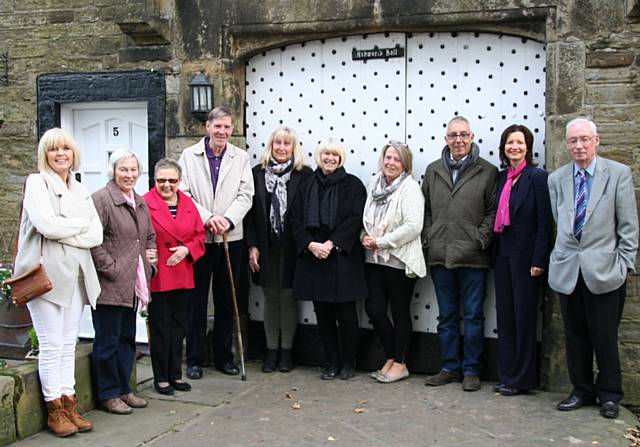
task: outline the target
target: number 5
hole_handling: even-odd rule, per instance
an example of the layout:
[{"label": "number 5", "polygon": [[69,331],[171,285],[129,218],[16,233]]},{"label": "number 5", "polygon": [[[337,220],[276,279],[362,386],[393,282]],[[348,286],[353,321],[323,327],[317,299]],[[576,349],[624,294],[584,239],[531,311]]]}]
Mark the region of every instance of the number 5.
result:
[{"label": "number 5", "polygon": [[118,127],[113,127],[113,136],[117,137],[119,134],[119,132]]}]

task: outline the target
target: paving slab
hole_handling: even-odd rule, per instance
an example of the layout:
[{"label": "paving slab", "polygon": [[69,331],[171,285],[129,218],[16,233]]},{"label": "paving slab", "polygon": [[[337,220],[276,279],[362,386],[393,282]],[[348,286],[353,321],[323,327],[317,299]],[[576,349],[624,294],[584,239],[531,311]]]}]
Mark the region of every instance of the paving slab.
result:
[{"label": "paving slab", "polygon": [[60,440],[46,431],[12,445],[18,446],[155,446],[312,446],[438,446],[442,447],[465,446],[629,446],[624,437],[625,430],[638,424],[637,417],[623,408],[619,419],[607,420],[598,415],[597,406],[566,413],[555,411],[555,404],[565,396],[555,393],[537,392],[527,396],[504,397],[493,393],[490,383],[485,383],[479,392],[463,392],[459,383],[439,387],[424,387],[424,376],[413,375],[406,380],[392,384],[379,384],[363,371],[351,380],[321,381],[318,368],[299,367],[290,373],[263,374],[259,370],[260,364],[252,362],[247,365],[247,382],[236,376],[227,376],[207,367],[203,379],[191,382],[194,390],[167,397],[154,393],[147,359],[138,365],[139,392],[149,400],[149,408],[134,411],[131,416],[118,416],[92,410],[87,416],[95,423],[94,431]]}]

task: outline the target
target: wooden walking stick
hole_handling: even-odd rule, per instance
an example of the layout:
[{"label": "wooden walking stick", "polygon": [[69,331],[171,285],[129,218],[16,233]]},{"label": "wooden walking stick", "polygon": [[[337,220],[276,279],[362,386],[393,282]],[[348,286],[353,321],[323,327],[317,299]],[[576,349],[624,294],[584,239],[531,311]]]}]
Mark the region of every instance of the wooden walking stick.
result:
[{"label": "wooden walking stick", "polygon": [[240,324],[239,313],[237,303],[235,283],[231,264],[227,236],[226,232],[222,234],[223,239],[223,243],[227,266],[232,294],[232,299],[234,311],[234,320],[237,336],[241,367],[241,380],[246,382],[246,375],[244,359],[244,352],[242,336]]}]

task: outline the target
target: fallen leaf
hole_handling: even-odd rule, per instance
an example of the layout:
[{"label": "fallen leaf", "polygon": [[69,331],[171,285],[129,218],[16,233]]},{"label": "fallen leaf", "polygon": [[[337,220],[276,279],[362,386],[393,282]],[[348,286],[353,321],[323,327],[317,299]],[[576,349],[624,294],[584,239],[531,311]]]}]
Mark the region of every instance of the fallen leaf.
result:
[{"label": "fallen leaf", "polygon": [[330,436],[326,439],[329,441],[333,441],[337,440],[332,436]]},{"label": "fallen leaf", "polygon": [[301,406],[298,402],[294,402],[296,403],[293,403],[292,408],[295,409],[300,409],[301,407]]},{"label": "fallen leaf", "polygon": [[291,389],[292,391],[296,391],[299,389],[296,387],[292,387]]},{"label": "fallen leaf", "polygon": [[290,399],[294,398],[293,397],[291,393],[287,392],[285,394],[285,398]]},{"label": "fallen leaf", "polygon": [[363,408],[355,408],[354,411],[356,414],[360,414],[365,412],[365,409]]},{"label": "fallen leaf", "polygon": [[367,404],[369,402],[366,400],[358,400],[357,403],[359,405]]}]

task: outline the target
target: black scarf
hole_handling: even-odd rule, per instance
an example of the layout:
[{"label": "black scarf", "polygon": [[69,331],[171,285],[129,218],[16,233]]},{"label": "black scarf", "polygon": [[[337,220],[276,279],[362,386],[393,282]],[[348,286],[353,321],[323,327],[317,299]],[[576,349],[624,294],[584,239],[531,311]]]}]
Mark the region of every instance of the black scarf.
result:
[{"label": "black scarf", "polygon": [[328,175],[323,174],[320,168],[316,169],[310,185],[306,193],[305,202],[306,203],[304,224],[306,228],[317,228],[326,227],[331,230],[335,227],[338,204],[338,189],[337,184],[348,177],[344,167],[340,167],[332,173]]},{"label": "black scarf", "polygon": [[458,174],[455,183],[460,180],[465,170],[467,169],[477,161],[479,157],[479,148],[476,143],[472,143],[471,149],[468,155],[464,159],[456,161],[451,156],[449,147],[445,146],[442,152],[441,158],[445,167],[450,174],[453,180],[453,170],[458,170]]}]

